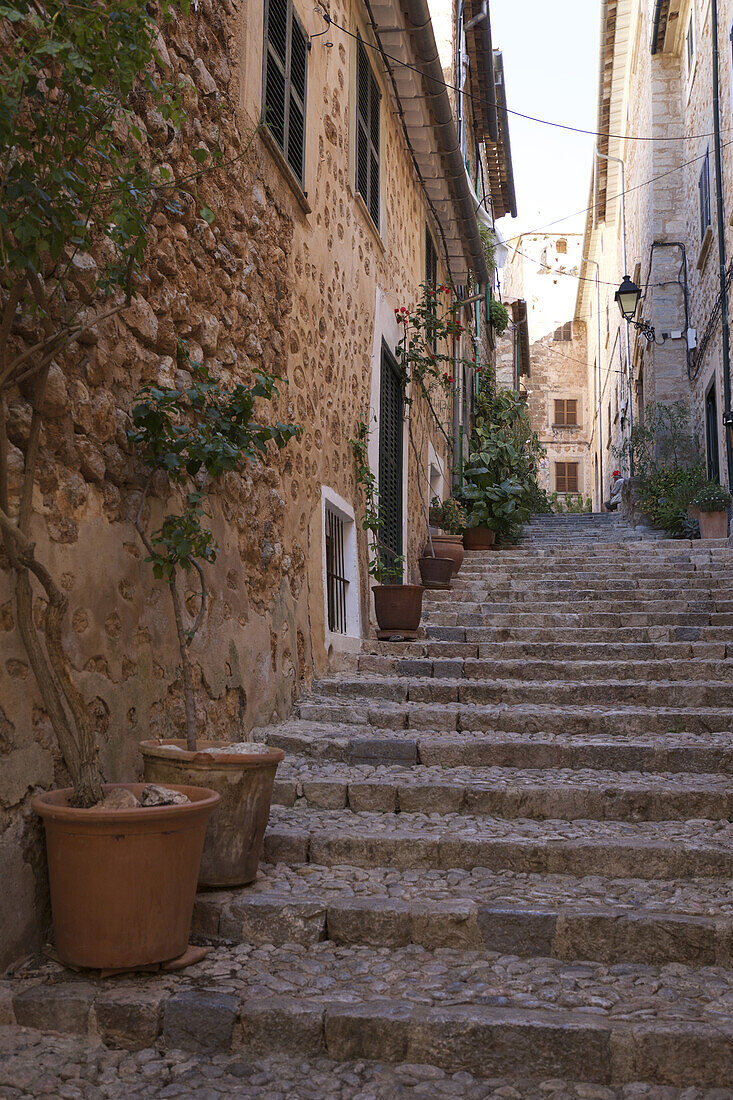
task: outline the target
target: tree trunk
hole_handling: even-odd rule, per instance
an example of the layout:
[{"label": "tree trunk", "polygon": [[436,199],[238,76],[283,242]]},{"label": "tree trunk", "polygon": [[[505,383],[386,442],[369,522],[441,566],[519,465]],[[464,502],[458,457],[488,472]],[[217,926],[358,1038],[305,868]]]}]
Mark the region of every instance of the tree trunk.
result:
[{"label": "tree trunk", "polygon": [[174,611],[180,654],[186,725],[186,735],[187,747],[189,751],[197,751],[197,731],[195,709],[195,702],[191,666],[188,656],[188,649],[186,635],[183,624],[183,616],[180,598],[176,585],[176,573],[174,569],[169,584]]}]

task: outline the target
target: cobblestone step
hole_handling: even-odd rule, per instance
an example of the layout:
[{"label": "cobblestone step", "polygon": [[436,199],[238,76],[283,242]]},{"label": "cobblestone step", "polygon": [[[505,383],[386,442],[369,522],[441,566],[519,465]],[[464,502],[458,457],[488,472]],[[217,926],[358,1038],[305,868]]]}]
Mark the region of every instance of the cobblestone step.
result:
[{"label": "cobblestone step", "polygon": [[413,943],[428,948],[480,949],[523,957],[550,957],[567,960],[590,959],[611,964],[638,962],[659,966],[674,962],[697,966],[730,965],[733,958],[733,902],[727,884],[717,880],[653,881],[522,874],[487,869],[404,872],[386,868],[326,867],[280,864],[264,866],[256,886],[240,890],[198,894],[194,915],[194,933],[207,942],[298,944],[306,946],[328,939],[340,944],[400,947]]},{"label": "cobblestone step", "polygon": [[417,730],[403,731],[367,729],[363,726],[320,723],[292,720],[277,727],[256,731],[256,737],[293,754],[303,754],[319,761],[339,761],[354,764],[381,765],[387,762],[408,766],[416,764],[445,767],[571,768],[606,769],[612,771],[641,771],[657,773],[698,772],[733,774],[733,745],[729,733],[696,735],[673,732],[662,734],[649,732],[579,735],[490,731],[485,732],[441,733]]},{"label": "cobblestone step", "polygon": [[435,626],[450,626],[510,628],[528,628],[536,631],[546,627],[554,629],[584,627],[590,628],[669,627],[733,627],[733,615],[705,611],[653,612],[573,611],[511,610],[493,609],[489,606],[488,610],[444,611],[426,609],[423,615],[423,624],[428,628]]},{"label": "cobblestone step", "polygon": [[443,949],[436,952],[413,945],[386,950],[364,946],[340,946],[328,941],[305,948],[298,945],[218,947],[205,961],[176,977],[122,978],[106,982],[84,976],[76,980],[45,963],[0,986],[6,1020],[21,1026],[83,1037],[99,1036],[107,1045],[130,1049],[153,1048],[211,1054],[237,1049],[247,1056],[261,1057],[279,1052],[306,1058],[327,1056],[335,1061],[379,1058],[382,1062],[433,1065],[450,1072],[464,1071],[485,1078],[530,1074],[536,1080],[552,1077],[616,1084],[634,1081],[703,1087],[727,1086],[733,1078],[733,1028],[726,1016],[733,983],[730,971],[719,967],[656,966],[640,964],[569,963],[547,958],[522,959],[480,951]]},{"label": "cobblestone step", "polygon": [[576,675],[573,667],[573,679],[532,681],[529,676],[525,679],[434,678],[381,677],[366,673],[354,678],[341,677],[316,681],[309,699],[318,700],[329,698],[372,701],[382,699],[395,703],[494,705],[549,704],[567,705],[582,695],[584,705],[599,704],[606,707],[633,704],[651,707],[657,706],[722,709],[733,705],[733,685],[728,681],[703,680],[677,681],[652,681],[637,679],[620,682],[615,678],[587,681]]},{"label": "cobblestone step", "polygon": [[[606,660],[568,660],[563,651],[563,659],[545,660],[528,655],[478,659],[474,656],[466,658],[366,656],[358,657],[355,671],[365,675],[419,679],[518,680],[524,678],[532,682],[569,680],[578,681],[602,680],[648,682],[710,681],[727,682],[733,680],[733,658],[718,661],[701,659],[655,660],[616,660],[606,651]],[[546,647],[556,658],[558,652],[552,647]],[[499,654],[504,649],[497,646]]]},{"label": "cobblestone step", "polygon": [[457,704],[395,703],[366,696],[347,702],[332,701],[325,698],[300,703],[296,709],[296,715],[307,722],[346,723],[380,729],[461,732],[493,731],[534,733],[603,734],[611,737],[618,732],[635,733],[663,733],[675,731],[697,734],[712,732],[732,732],[733,716],[730,710],[710,707],[606,706],[571,706],[498,703],[494,705]]},{"label": "cobblestone step", "polygon": [[482,1079],[464,1072],[453,1074],[429,1065],[393,1065],[366,1060],[336,1062],[331,1059],[278,1054],[261,1057],[244,1056],[242,1052],[215,1054],[161,1050],[149,1047],[131,1053],[99,1046],[98,1040],[38,1033],[31,1029],[8,1027],[0,1030],[0,1095],[5,1100],[25,1100],[29,1097],[142,1100],[160,1097],[181,1100],[217,1100],[221,1097],[235,1097],[239,1100],[441,1100],[458,1096],[466,1100],[580,1100],[721,1100],[721,1090],[678,1090],[663,1086],[632,1085],[613,1087],[556,1078],[539,1081],[522,1077]]},{"label": "cobblestone step", "polygon": [[503,818],[623,820],[720,819],[733,817],[733,778],[721,775],[679,773],[664,775],[576,769],[446,768],[438,766],[364,765],[330,764],[296,756],[281,766],[276,780],[273,803],[283,806],[310,806],[320,809],[345,809],[394,813],[461,814],[494,816]]},{"label": "cobblestone step", "polygon": [[511,820],[455,814],[399,814],[274,808],[265,841],[265,857],[269,862],[314,863],[321,865],[389,866],[401,869],[470,869],[478,866],[532,873],[589,875],[601,866],[609,877],[667,878],[732,876],[733,872],[733,824],[727,821],[616,822]]}]

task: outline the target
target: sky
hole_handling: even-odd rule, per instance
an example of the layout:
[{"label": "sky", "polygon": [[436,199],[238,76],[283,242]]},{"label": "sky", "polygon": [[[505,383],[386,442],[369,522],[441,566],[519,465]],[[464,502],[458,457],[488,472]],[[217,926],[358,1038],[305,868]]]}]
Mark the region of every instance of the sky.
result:
[{"label": "sky", "polygon": [[[523,113],[592,130],[596,130],[599,59],[600,2],[594,0],[491,0],[490,6],[493,46],[503,51],[508,107]],[[505,238],[539,227],[587,207],[591,174],[594,138],[546,126],[509,115],[509,122],[518,213],[517,219],[504,218],[497,224]],[[556,231],[583,232],[585,214],[560,224]]]}]

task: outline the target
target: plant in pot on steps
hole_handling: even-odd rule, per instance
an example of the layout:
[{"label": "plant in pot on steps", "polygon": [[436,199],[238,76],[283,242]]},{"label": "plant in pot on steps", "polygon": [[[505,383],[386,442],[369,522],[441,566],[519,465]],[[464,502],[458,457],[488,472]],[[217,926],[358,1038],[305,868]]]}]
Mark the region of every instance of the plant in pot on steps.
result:
[{"label": "plant in pot on steps", "polygon": [[379,638],[402,637],[414,637],[419,627],[422,611],[423,585],[401,584],[404,567],[404,558],[396,554],[382,543],[382,521],[380,515],[376,478],[369,465],[368,454],[369,426],[364,422],[359,422],[356,436],[351,442],[356,460],[356,482],[364,489],[365,505],[362,527],[368,536],[369,574],[377,583],[372,588]]},{"label": "plant in pot on steps", "polygon": [[[79,384],[98,334],[131,307],[153,216],[173,195],[173,183],[164,183],[140,151],[153,147],[131,105],[134,95],[147,101],[147,113],[178,129],[181,116],[174,87],[154,69],[159,31],[145,4],[127,0],[76,7],[59,0],[18,0],[1,12],[3,50],[0,59],[0,143],[6,151],[0,171],[2,265],[0,279],[0,570],[13,590],[15,623],[41,698],[36,710],[52,726],[72,785],[33,796],[32,807],[44,820],[56,954],[63,962],[79,967],[118,969],[166,962],[186,953],[206,821],[219,798],[213,791],[196,787],[144,792],[142,783],[105,784],[98,757],[94,703],[83,693],[69,647],[67,586],[56,580],[47,561],[59,560],[36,504],[56,494],[48,471],[70,472],[81,480],[68,456],[94,444],[75,433],[67,403],[67,380]],[[78,586],[84,564],[95,551],[81,540],[75,565]],[[159,9],[164,18],[173,5],[164,0]]]},{"label": "plant in pot on steps", "polygon": [[[247,884],[255,879],[270,808],[276,769],[285,754],[262,743],[216,741],[198,742],[192,667],[189,650],[207,614],[206,565],[215,563],[218,551],[204,505],[208,495],[223,474],[242,471],[247,463],[266,456],[270,442],[280,450],[300,430],[292,424],[265,425],[253,420],[256,400],[271,402],[277,393],[275,377],[259,372],[251,386],[238,384],[228,389],[201,364],[190,362],[185,344],[179,343],[179,358],[188,369],[181,372],[181,388],[149,385],[139,393],[129,437],[142,456],[146,477],[135,523],[156,577],[167,585],[171,599],[179,649],[186,736],[177,740],[145,740],[141,744],[146,779],[156,783],[199,783],[216,790],[222,800],[209,821],[199,877],[201,886],[218,887]],[[166,514],[150,535],[145,528],[146,515],[151,509],[150,495],[154,484],[159,491],[177,496],[180,508]],[[197,573],[199,586],[198,608],[191,624],[186,627],[187,603],[182,596],[178,576]]]},{"label": "plant in pot on steps", "polygon": [[[430,541],[435,555],[440,558],[448,558],[452,563],[452,576],[457,575],[464,560],[464,533],[468,518],[465,508],[455,497],[450,497],[441,502],[436,496],[430,506],[430,521],[444,533],[440,534],[431,533]],[[430,548],[426,547],[423,553],[427,554]]]},{"label": "plant in pot on steps", "polygon": [[730,492],[718,483],[709,481],[696,495],[693,499],[690,506],[699,522],[701,539],[726,539],[728,535],[728,511],[732,500]]},{"label": "plant in pot on steps", "polygon": [[491,549],[496,541],[507,542],[515,541],[529,516],[533,500],[536,495],[536,477],[540,458],[543,452],[538,436],[532,429],[524,400],[517,391],[482,388],[476,399],[476,415],[470,443],[469,457],[464,468],[464,485],[455,493],[469,516],[463,538],[465,549]]}]

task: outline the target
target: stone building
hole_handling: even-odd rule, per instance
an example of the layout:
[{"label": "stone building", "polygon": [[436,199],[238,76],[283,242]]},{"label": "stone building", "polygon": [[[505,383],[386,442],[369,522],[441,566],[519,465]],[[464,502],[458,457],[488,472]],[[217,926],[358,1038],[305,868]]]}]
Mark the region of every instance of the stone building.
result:
[{"label": "stone building", "polygon": [[[714,28],[711,0],[606,0],[601,6],[601,47],[597,145],[583,250],[584,259],[575,317],[587,324],[589,388],[593,405],[592,453],[595,472],[607,493],[615,464],[614,450],[628,437],[633,423],[643,419],[650,402],[682,401],[688,405],[710,476],[729,484],[725,420],[730,410],[730,387],[723,346],[715,155],[716,142],[713,88],[713,36],[717,30],[720,64],[718,84],[721,126],[723,263],[727,267],[733,246],[730,199],[733,182],[733,154],[729,141],[733,98],[731,39],[733,4],[726,0],[718,3],[718,27]],[[625,273],[643,290],[637,318],[654,325],[656,343],[622,321],[614,296]]]},{"label": "stone building", "polygon": [[[81,688],[94,704],[103,770],[111,781],[139,774],[138,741],[152,735],[177,735],[182,727],[182,695],[171,613],[165,587],[154,580],[132,522],[140,500],[141,476],[126,435],[136,392],[143,383],[185,381],[179,341],[186,341],[191,355],[228,383],[249,379],[259,366],[283,377],[273,416],[300,424],[302,437],[240,475],[227,475],[214,498],[212,524],[221,555],[209,572],[210,598],[205,620],[192,646],[198,719],[207,736],[240,739],[254,727],[287,716],[302,685],[369,634],[371,613],[366,540],[359,524],[363,505],[350,442],[362,421],[371,425],[370,464],[382,484],[382,508],[406,562],[404,579],[415,580],[429,496],[450,491],[454,445],[470,413],[471,371],[461,372],[452,393],[410,384],[404,401],[394,358],[400,334],[394,310],[415,305],[426,279],[482,298],[463,313],[466,326],[457,358],[491,354],[484,300],[491,279],[476,212],[476,188],[497,219],[513,208],[507,122],[443,86],[470,84],[477,101],[495,104],[502,75],[492,48],[488,13],[435,4],[444,56],[438,56],[429,11],[422,0],[401,3],[334,0],[330,24],[304,0],[199,0],[189,16],[172,19],[159,43],[157,70],[184,85],[186,116],[180,131],[140,109],[145,154],[167,164],[176,176],[192,171],[191,146],[219,147],[226,165],[200,177],[196,202],[154,216],[143,278],[131,308],[103,325],[93,339],[58,358],[47,388],[34,539],[70,600],[65,638]],[[28,805],[33,789],[64,785],[67,778],[18,633],[6,559],[0,557],[0,853],[4,887],[0,901],[0,965],[39,938],[48,920],[41,830]],[[8,430],[13,464],[22,471],[29,415],[28,393],[8,394]],[[327,550],[335,541],[344,551],[336,566],[346,588],[341,609],[329,597]],[[165,488],[151,500],[152,515],[163,514]],[[198,214],[202,203],[215,214],[212,224]]]},{"label": "stone building", "polygon": [[589,497],[593,487],[593,474],[589,443],[592,418],[588,398],[587,359],[585,323],[572,320],[581,260],[582,239],[579,234],[539,234],[525,233],[509,242],[509,254],[502,273],[502,297],[510,312],[510,327],[499,342],[497,354],[497,377],[501,385],[521,389],[527,394],[527,406],[533,426],[546,452],[540,466],[538,482],[549,494]]}]

